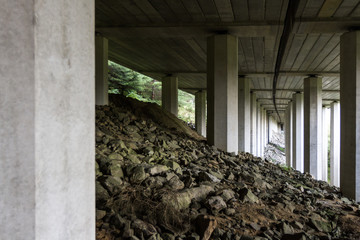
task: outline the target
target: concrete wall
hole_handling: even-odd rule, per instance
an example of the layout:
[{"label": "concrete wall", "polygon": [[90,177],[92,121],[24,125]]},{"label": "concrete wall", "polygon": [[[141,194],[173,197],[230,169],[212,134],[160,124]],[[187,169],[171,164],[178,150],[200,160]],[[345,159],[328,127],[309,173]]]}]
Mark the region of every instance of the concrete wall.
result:
[{"label": "concrete wall", "polygon": [[65,239],[88,240],[95,239],[95,231],[94,117],[95,92],[94,63],[94,1],[84,0],[73,1],[67,0],[40,1],[18,0],[14,1],[2,1],[0,12],[0,25],[0,73],[2,85],[0,89],[0,196],[1,227],[0,239],[42,239],[61,240]]}]

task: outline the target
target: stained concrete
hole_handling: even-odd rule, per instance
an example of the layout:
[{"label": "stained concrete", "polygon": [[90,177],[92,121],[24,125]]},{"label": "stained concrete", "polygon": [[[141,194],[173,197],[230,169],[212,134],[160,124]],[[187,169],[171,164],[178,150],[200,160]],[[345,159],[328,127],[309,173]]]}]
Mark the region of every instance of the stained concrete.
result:
[{"label": "stained concrete", "polygon": [[205,137],[206,137],[206,92],[207,91],[203,90],[195,93],[195,127],[197,132],[201,135]]},{"label": "stained concrete", "polygon": [[360,119],[360,31],[354,31],[342,35],[340,42],[340,78],[341,118],[341,146],[340,169],[340,186],[342,191],[345,196],[350,197],[360,202]]},{"label": "stained concrete", "polygon": [[162,79],[162,108],[178,117],[178,77],[174,76],[168,76],[163,78]]},{"label": "stained concrete", "polygon": [[238,108],[239,113],[238,126],[239,135],[238,140],[238,150],[244,152],[250,152],[251,148],[250,150],[251,141],[249,141],[250,137],[251,124],[250,119],[250,112],[251,114],[250,108],[251,104],[250,103],[250,79],[245,77],[239,77],[238,86],[239,91],[238,94],[238,104],[239,110]]},{"label": "stained concrete", "polygon": [[96,105],[108,105],[108,40],[101,36],[99,35],[95,37],[95,101]]},{"label": "stained concrete", "polygon": [[37,1],[19,0],[15,1],[2,1],[0,12],[0,25],[0,75],[3,80],[0,90],[0,183],[0,227],[0,239],[38,240],[42,239],[61,240],[65,239],[88,240],[95,239],[95,203],[94,118],[95,93],[94,52],[94,1],[88,0],[70,1],[66,0],[50,1]]},{"label": "stained concrete", "polygon": [[207,45],[207,96],[208,120],[207,135],[208,143],[228,152],[238,152],[238,53],[238,40],[235,36],[223,34],[225,35],[216,35],[208,38]]}]

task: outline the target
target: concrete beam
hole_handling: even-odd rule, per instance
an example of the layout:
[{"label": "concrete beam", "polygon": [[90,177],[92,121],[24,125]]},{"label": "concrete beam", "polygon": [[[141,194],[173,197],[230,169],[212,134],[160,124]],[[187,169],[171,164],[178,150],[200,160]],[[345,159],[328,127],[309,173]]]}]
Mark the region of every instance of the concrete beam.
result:
[{"label": "concrete beam", "polygon": [[162,79],[162,108],[178,117],[178,78],[173,76],[167,76]]},{"label": "concrete beam", "polygon": [[95,39],[95,98],[96,96],[95,104],[98,105],[108,105],[108,40],[105,38],[101,36],[96,36]]},{"label": "concrete beam", "polygon": [[304,79],[304,171],[310,173],[315,179],[322,180],[322,137],[322,102],[321,98],[322,92],[322,79],[315,77],[311,77]]},{"label": "concrete beam", "polygon": [[335,186],[340,187],[340,103],[334,101],[331,105],[331,112],[330,135],[330,183]]},{"label": "concrete beam", "polygon": [[205,137],[206,137],[206,91],[200,91],[196,93],[195,94],[195,126],[197,133]]},{"label": "concrete beam", "polygon": [[355,199],[356,201],[360,201],[360,117],[360,31],[354,31],[342,35],[340,42],[340,59],[341,79],[340,83],[341,107],[341,144],[340,173],[340,187],[343,194],[348,197]]},{"label": "concrete beam", "polygon": [[243,77],[239,77],[238,86],[239,91],[238,94],[238,115],[239,113],[238,126],[239,135],[238,142],[238,150],[244,152],[250,152],[250,129],[251,131],[250,122],[250,80],[247,78]]},{"label": "concrete beam", "polygon": [[67,0],[47,1],[38,1],[18,0],[16,1],[2,1],[0,11],[1,32],[0,37],[0,75],[2,80],[0,91],[0,184],[0,227],[0,239],[42,240],[46,239],[59,240],[65,239],[88,240],[95,239],[95,111],[95,72],[94,1],[80,0],[71,3]]},{"label": "concrete beam", "polygon": [[207,78],[208,93],[207,91],[208,120],[207,135],[208,143],[228,152],[238,152],[238,53],[238,41],[237,37],[229,35],[214,35],[216,36],[209,37],[207,43],[207,67],[208,71]]}]

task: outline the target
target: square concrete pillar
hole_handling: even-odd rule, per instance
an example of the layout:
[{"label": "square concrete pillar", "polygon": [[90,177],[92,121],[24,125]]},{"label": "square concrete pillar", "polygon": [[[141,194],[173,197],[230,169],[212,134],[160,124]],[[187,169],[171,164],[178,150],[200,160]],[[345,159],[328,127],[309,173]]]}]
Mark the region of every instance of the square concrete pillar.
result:
[{"label": "square concrete pillar", "polygon": [[261,106],[260,102],[257,102],[257,151],[256,155],[259,156],[261,156]]},{"label": "square concrete pillar", "polygon": [[82,240],[95,240],[95,234],[95,72],[94,1],[82,0],[70,2],[66,0],[42,1],[15,0],[17,1],[2,1],[0,11],[0,54],[0,74],[1,78],[0,99],[0,227],[0,239],[42,240],[46,239],[57,240],[71,239]]},{"label": "square concrete pillar", "polygon": [[292,108],[292,103],[289,103],[286,109],[285,116],[285,149],[286,161],[286,165],[290,167],[294,167],[292,163],[293,163],[292,158],[292,133],[293,129],[292,124],[292,115],[293,117]]},{"label": "square concrete pillar", "polygon": [[304,172],[304,159],[303,155],[304,147],[304,111],[303,104],[304,106],[303,98],[303,94],[301,93],[294,93],[293,96],[292,105],[293,103],[292,111],[293,109],[293,118],[292,116],[293,122],[293,129],[292,134],[293,132],[292,141],[292,147],[293,167],[297,170],[301,172]]},{"label": "square concrete pillar", "polygon": [[251,108],[250,99],[250,79],[248,78],[243,77],[239,77],[238,88],[239,89],[238,96],[238,111],[239,115],[238,124],[239,135],[238,140],[238,150],[242,152],[250,152],[251,138],[250,140],[251,125],[250,106]]},{"label": "square concrete pillar", "polygon": [[207,135],[208,143],[228,152],[238,152],[238,40],[236,36],[225,35],[216,35],[208,38],[207,45],[207,96],[208,118]]},{"label": "square concrete pillar", "polygon": [[203,90],[195,93],[195,126],[197,133],[205,137],[206,137],[206,92],[207,91]]},{"label": "square concrete pillar", "polygon": [[356,31],[342,34],[340,42],[340,88],[341,110],[341,147],[340,170],[340,186],[341,190],[345,196],[355,199],[356,201],[360,201],[360,119],[360,31]]},{"label": "square concrete pillar", "polygon": [[322,180],[322,79],[317,77],[310,77],[304,79],[304,171],[309,173],[316,179]]},{"label": "square concrete pillar", "polygon": [[321,180],[328,182],[328,170],[329,156],[328,152],[329,142],[330,119],[330,110],[328,107],[324,106],[322,109],[322,162],[321,166],[322,172],[322,176]]},{"label": "square concrete pillar", "polygon": [[178,117],[178,78],[175,76],[167,76],[163,78],[162,79],[162,108]]},{"label": "square concrete pillar", "polygon": [[335,186],[340,187],[340,103],[338,102],[334,102],[332,103],[331,104],[331,108],[330,139],[330,183]]},{"label": "square concrete pillar", "polygon": [[257,151],[256,152],[257,142],[257,120],[257,106],[256,95],[255,93],[251,93],[251,116],[250,114],[251,120],[251,153],[254,155],[256,155]]},{"label": "square concrete pillar", "polygon": [[95,104],[98,105],[108,105],[108,40],[105,38],[101,36],[96,36],[95,39],[95,100],[96,98]]}]

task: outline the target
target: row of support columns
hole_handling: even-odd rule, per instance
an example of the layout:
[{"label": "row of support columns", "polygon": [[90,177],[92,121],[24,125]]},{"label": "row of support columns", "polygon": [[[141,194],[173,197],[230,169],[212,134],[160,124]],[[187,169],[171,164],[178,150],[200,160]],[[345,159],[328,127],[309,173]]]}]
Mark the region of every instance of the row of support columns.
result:
[{"label": "row of support columns", "polygon": [[[250,93],[250,86],[249,79],[245,77],[238,77],[237,60],[237,38],[230,35],[217,35],[208,38],[208,93],[201,91],[195,95],[196,115],[196,128],[199,134],[207,137],[209,143],[229,152],[245,151],[263,157],[265,147],[269,139],[269,120],[266,112],[256,100],[256,93]],[[330,113],[322,108],[322,79],[317,77],[304,78],[304,93],[294,93],[293,99],[286,112],[286,118],[285,127],[287,164],[302,172],[308,172],[317,179],[328,181],[328,155],[327,130],[331,120],[330,164],[331,168],[330,175],[331,182],[335,185],[340,185],[339,168],[339,132],[338,127],[340,123],[338,115],[340,114],[338,103],[334,103],[331,108],[331,119]],[[351,82],[357,82],[359,77],[357,71],[359,50],[357,45],[359,32],[345,34],[342,38],[342,51],[342,58],[349,57],[356,63],[352,65],[346,65],[342,69],[348,69],[341,72],[342,79],[351,79],[348,85],[342,82],[341,93],[353,102],[356,97],[357,84],[352,86]],[[107,63],[107,40],[97,35],[96,40],[96,103],[100,105],[107,104]],[[162,91],[162,104],[163,108],[177,116],[177,105],[178,77],[168,76],[162,79],[163,84]],[[357,159],[351,164],[351,175],[342,178],[344,183],[349,182],[356,183],[359,170],[358,163],[360,157],[356,150],[350,149],[350,145],[342,148],[347,149],[342,155],[342,159]],[[351,139],[357,139],[354,130],[357,123],[356,104],[349,104],[343,113],[343,118],[349,119],[354,126],[351,130],[348,125],[344,125],[345,132],[342,137],[350,133]],[[352,194],[360,189],[358,184],[351,188],[346,185],[345,190]],[[350,170],[350,166],[342,163],[341,168],[343,173]],[[206,98],[207,102],[208,121],[206,122],[205,114]],[[349,47],[345,48],[344,40],[351,46],[352,51],[348,51]]]},{"label": "row of support columns", "polygon": [[[360,42],[360,31],[346,33],[342,35],[340,47],[340,60],[341,68],[340,95],[343,107],[340,114],[340,104],[336,102],[331,103],[330,109],[322,108],[321,93],[321,79],[316,77],[309,77],[304,80],[304,96],[300,93],[294,93],[292,103],[287,107],[286,118],[286,149],[287,164],[302,172],[307,172],[317,179],[326,181],[330,178],[330,183],[341,188],[344,195],[360,201],[360,152],[359,148],[360,140]],[[329,127],[330,129],[330,177],[328,174],[328,147]]]},{"label": "row of support columns", "polygon": [[[263,156],[265,147],[270,137],[268,115],[256,98],[256,93],[250,93],[250,79],[238,75],[237,37],[229,35],[216,35],[208,38],[208,71],[207,78],[208,92],[200,91],[195,94],[196,128],[199,134],[207,137],[209,143],[229,152],[235,152],[239,151],[250,152],[258,156]],[[307,172],[317,179],[327,181],[328,177],[328,137],[327,133],[331,118],[330,165],[330,180],[335,186],[340,186],[340,164],[339,149],[340,143],[339,118],[340,110],[339,103],[333,103],[331,107],[331,115],[328,110],[322,108],[322,80],[318,77],[309,77],[304,80],[304,93],[295,93],[286,111],[285,129],[287,165],[292,167],[302,172]],[[96,104],[101,105],[107,104],[107,40],[97,35],[96,40]],[[178,108],[178,78],[174,76],[167,76],[162,79],[162,104],[163,108],[177,116]],[[344,35],[342,42],[347,41],[353,47],[351,51],[342,51],[342,57],[352,57],[357,64],[346,66],[347,71],[342,71],[342,78],[350,79],[354,82],[358,81],[359,76],[355,72],[358,62],[359,47],[355,44],[358,40],[358,33],[350,33]],[[341,92],[347,94],[345,99],[356,99],[356,85],[346,84],[341,80],[343,86]],[[346,109],[343,114],[346,119],[350,119],[352,124],[356,124],[356,104],[349,104],[353,106],[351,111]],[[348,146],[346,146],[347,154],[344,153],[342,159],[349,156],[357,160],[359,154]],[[352,164],[350,176],[357,180],[358,162]],[[353,129],[345,125],[345,132],[357,139]],[[341,168],[344,173],[350,169],[348,165],[342,164]],[[343,182],[357,182],[349,177],[343,177]],[[348,192],[355,192],[354,188],[345,187]],[[206,97],[208,118],[206,122]]]},{"label": "row of support columns", "polygon": [[[0,61],[2,78],[12,81],[3,81],[0,90],[0,119],[7,124],[0,124],[0,170],[0,212],[2,213],[0,239],[6,239],[10,236],[15,239],[95,239],[95,180],[94,121],[95,117],[94,104],[106,104],[106,84],[107,44],[106,40],[99,38],[94,39],[94,2],[83,0],[71,5],[62,0],[48,2],[34,6],[34,1],[4,1],[0,10],[0,22],[7,22],[2,27],[0,37],[0,51],[2,55]],[[341,114],[341,134],[338,128],[340,107],[337,102],[331,105],[331,162],[332,166],[331,177],[340,171],[340,180],[335,175],[332,181],[335,185],[339,184],[344,195],[360,202],[360,30],[341,35],[340,58],[341,70],[340,93],[342,105]],[[238,41],[236,37],[228,35],[219,35],[208,38],[208,122],[207,133],[209,143],[230,152],[237,151],[239,147],[238,117]],[[318,119],[322,117],[319,105],[306,111],[305,131],[306,139],[302,140],[303,132],[302,94],[298,93],[294,95],[293,107],[292,160],[294,168],[303,171],[304,163],[305,169],[318,177],[323,174],[318,170],[319,149],[313,150],[320,147]],[[266,113],[258,106],[256,119],[257,127],[253,131],[251,136],[266,136]],[[320,91],[317,84],[310,81],[305,88],[306,107],[312,106],[312,99],[318,104]],[[341,135],[340,170],[335,166],[339,163],[338,140]],[[174,111],[174,104],[171,100],[165,104],[170,111]],[[257,137],[256,146],[264,145],[264,140]],[[305,162],[303,158],[302,141],[305,142]],[[253,151],[257,148],[257,154],[261,153],[262,148],[250,147]],[[170,76],[169,85],[176,86]],[[96,56],[96,74],[93,70]],[[94,41],[98,49],[95,53]],[[318,134],[312,139],[313,134]]]}]

